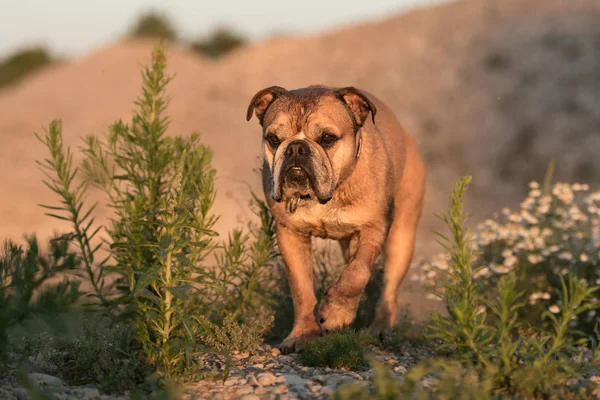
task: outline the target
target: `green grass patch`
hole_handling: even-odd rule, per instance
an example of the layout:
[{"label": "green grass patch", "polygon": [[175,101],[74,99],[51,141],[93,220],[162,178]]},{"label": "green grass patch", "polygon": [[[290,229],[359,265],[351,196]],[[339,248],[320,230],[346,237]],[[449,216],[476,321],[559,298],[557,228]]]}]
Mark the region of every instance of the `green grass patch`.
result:
[{"label": "green grass patch", "polygon": [[341,331],[329,334],[307,343],[306,347],[299,355],[298,362],[311,367],[325,367],[347,369],[359,369],[367,366],[366,353],[367,347],[378,343],[377,339],[369,331],[365,330],[356,331],[349,328],[346,328]]}]

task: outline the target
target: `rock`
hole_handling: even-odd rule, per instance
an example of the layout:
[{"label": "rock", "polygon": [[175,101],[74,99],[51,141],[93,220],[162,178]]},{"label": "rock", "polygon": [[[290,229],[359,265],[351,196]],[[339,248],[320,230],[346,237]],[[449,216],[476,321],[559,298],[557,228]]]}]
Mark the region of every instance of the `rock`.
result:
[{"label": "rock", "polygon": [[83,388],[79,389],[73,389],[72,392],[76,397],[77,399],[84,400],[100,400],[101,398],[100,391],[99,393],[98,389],[92,388]]},{"label": "rock", "polygon": [[400,365],[393,368],[393,372],[397,374],[404,375],[407,373],[407,368],[401,365]]},{"label": "rock", "polygon": [[360,376],[365,380],[372,380],[372,379],[374,375],[374,371],[372,369],[361,373],[360,372]]},{"label": "rock", "polygon": [[251,394],[253,393],[253,389],[252,387],[247,385],[243,385],[236,389],[235,393],[237,396],[241,396]]},{"label": "rock", "polygon": [[277,348],[273,348],[270,350],[270,354],[275,357],[280,355],[281,353],[279,349]]},{"label": "rock", "polygon": [[27,376],[36,383],[41,386],[52,387],[60,387],[64,386],[63,382],[58,378],[53,376],[40,373],[31,373]]},{"label": "rock", "polygon": [[255,364],[251,365],[253,368],[260,369],[264,369],[264,364],[260,363]]},{"label": "rock", "polygon": [[240,400],[261,400],[261,397],[257,395],[253,394],[248,394],[241,397]]},{"label": "rock", "polygon": [[257,376],[258,383],[262,385],[263,386],[269,386],[273,384],[277,381],[277,378],[272,373],[268,372],[264,373],[262,373]]},{"label": "rock", "polygon": [[271,393],[276,394],[284,394],[288,392],[289,391],[287,385],[283,384],[275,386],[273,389],[270,390]]},{"label": "rock", "polygon": [[249,383],[254,386],[260,386],[260,384],[254,375],[254,374],[250,373],[248,377],[248,383]]},{"label": "rock", "polygon": [[262,395],[266,393],[267,393],[267,389],[266,389],[263,387],[257,387],[254,391],[254,393],[258,395]]},{"label": "rock", "polygon": [[283,376],[285,380],[286,383],[291,387],[296,387],[303,388],[305,384],[306,380],[299,376],[294,374],[284,374]]},{"label": "rock", "polygon": [[330,386],[323,386],[321,390],[321,394],[323,394],[332,397],[335,392],[335,388],[333,388]]},{"label": "rock", "polygon": [[230,377],[226,379],[223,384],[225,386],[233,386],[238,383],[239,378],[237,377]]}]

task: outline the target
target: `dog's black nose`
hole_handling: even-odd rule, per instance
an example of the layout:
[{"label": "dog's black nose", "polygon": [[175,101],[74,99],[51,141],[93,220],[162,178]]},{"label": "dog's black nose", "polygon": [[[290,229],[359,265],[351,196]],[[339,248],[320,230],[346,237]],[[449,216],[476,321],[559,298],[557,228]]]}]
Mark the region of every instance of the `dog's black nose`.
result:
[{"label": "dog's black nose", "polygon": [[308,145],[305,141],[301,140],[297,140],[289,144],[286,149],[285,154],[286,157],[297,156],[305,156],[309,155],[310,151],[310,149]]}]

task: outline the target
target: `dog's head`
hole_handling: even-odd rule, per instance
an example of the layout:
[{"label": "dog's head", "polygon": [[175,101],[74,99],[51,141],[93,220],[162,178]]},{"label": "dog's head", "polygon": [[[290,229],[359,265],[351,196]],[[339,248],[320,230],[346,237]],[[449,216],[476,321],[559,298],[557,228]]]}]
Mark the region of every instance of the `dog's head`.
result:
[{"label": "dog's head", "polygon": [[315,198],[322,204],[327,203],[333,196],[335,190],[352,172],[360,151],[361,134],[360,130],[369,116],[375,121],[376,108],[366,95],[353,87],[339,89],[316,86],[289,91],[276,85],[259,91],[252,99],[247,110],[247,121],[255,113],[263,129],[263,157],[270,171],[272,179],[271,186],[273,199],[278,202],[296,198]]}]

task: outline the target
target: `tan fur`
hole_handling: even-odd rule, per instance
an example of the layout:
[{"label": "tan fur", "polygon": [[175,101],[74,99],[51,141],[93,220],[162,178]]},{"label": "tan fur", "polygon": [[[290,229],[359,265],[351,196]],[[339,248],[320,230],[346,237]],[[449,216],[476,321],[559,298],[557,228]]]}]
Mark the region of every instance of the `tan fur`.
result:
[{"label": "tan fur", "polygon": [[[303,341],[316,337],[323,331],[329,331],[349,324],[354,320],[360,297],[369,279],[372,267],[381,251],[385,251],[384,286],[372,329],[377,332],[391,328],[396,322],[398,290],[410,264],[414,246],[415,234],[421,213],[425,188],[426,169],[413,139],[400,124],[391,110],[371,94],[352,88],[339,89],[316,86],[289,92],[278,87],[264,89],[252,99],[247,113],[250,119],[253,109],[262,124],[264,139],[275,133],[281,143],[274,149],[267,140],[263,140],[263,185],[267,201],[276,220],[278,243],[286,264],[294,305],[294,328],[280,346],[284,352],[296,351]],[[338,280],[330,287],[315,319],[316,300],[312,280],[311,236],[339,240],[347,265]],[[313,184],[296,186],[289,184],[286,166],[293,148],[289,145],[301,142],[307,155],[302,159]],[[325,130],[340,138],[330,147],[319,145],[320,136]],[[291,213],[290,204],[298,205]]]}]

